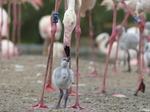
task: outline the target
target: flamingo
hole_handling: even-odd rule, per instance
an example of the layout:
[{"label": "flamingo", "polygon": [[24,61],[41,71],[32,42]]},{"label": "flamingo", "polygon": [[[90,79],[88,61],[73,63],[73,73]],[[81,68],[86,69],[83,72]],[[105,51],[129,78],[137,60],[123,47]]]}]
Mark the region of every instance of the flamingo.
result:
[{"label": "flamingo", "polygon": [[[139,42],[139,38],[138,34],[129,33],[125,32],[125,28],[123,26],[120,40],[120,47],[119,45],[120,48],[125,50],[126,51],[128,55],[128,60],[127,58],[128,62],[128,71],[130,72],[131,71],[130,62],[130,58],[129,49],[132,49],[136,51],[138,55],[138,52],[137,47]],[[122,26],[117,26],[117,31],[120,27]]]},{"label": "flamingo", "polygon": [[[82,0],[69,0],[68,3],[69,1],[68,6],[68,8],[65,13],[64,15],[64,19],[63,20],[65,32],[64,35],[64,43],[65,49],[70,48],[70,44],[71,36],[73,30],[75,27],[75,32],[76,44],[76,74],[75,72],[76,78],[76,97],[75,104],[72,106],[67,108],[72,108],[76,109],[87,110],[87,108],[85,108],[81,107],[79,103],[78,92],[78,76],[80,75],[79,72],[78,66],[79,62],[78,63],[79,53],[78,55],[79,51],[78,53],[79,47],[79,41],[81,32],[80,23],[80,18],[82,9],[81,6],[85,4],[83,3],[82,5]],[[75,10],[79,10],[77,11],[77,15],[76,17]],[[76,29],[75,26],[75,24],[76,25]],[[87,0],[86,2],[88,2]],[[77,20],[76,18],[77,16]]]},{"label": "flamingo", "polygon": [[[46,55],[48,55],[48,47],[50,43],[51,37],[52,37],[51,34],[50,30],[51,32],[51,27],[50,20],[51,16],[49,15],[45,15],[47,16],[43,16],[39,21],[39,31],[41,36],[44,40],[44,44],[43,53],[41,54]],[[60,19],[58,21],[56,34],[55,35],[55,40],[59,40],[61,35],[62,27]],[[54,50],[54,52],[58,52],[56,51]]]},{"label": "flamingo", "polygon": [[144,51],[146,52],[144,53],[147,61],[147,65],[149,69],[149,77],[150,75],[150,42],[146,43],[146,44],[144,48],[146,49]]},{"label": "flamingo", "polygon": [[[139,18],[126,4],[124,0],[113,0],[114,6],[113,24],[112,27],[112,33],[110,37],[110,44],[108,54],[106,60],[105,68],[104,73],[104,75],[102,83],[102,88],[98,91],[95,92],[98,93],[105,93],[105,88],[106,76],[108,67],[108,63],[110,55],[110,54],[114,40],[116,36],[116,25],[117,9],[118,3],[122,3],[126,9],[134,18],[137,23],[138,23],[139,27],[140,35],[139,46],[138,61],[139,59],[138,66],[138,85],[137,89],[134,94],[135,95],[137,95],[138,91],[144,92],[145,90],[145,84],[144,84],[142,75],[141,70],[141,63],[140,59],[141,57],[141,53],[142,35],[144,28],[144,24]],[[147,2],[148,4],[148,1],[146,0]]]},{"label": "flamingo", "polygon": [[[8,8],[10,9],[12,4],[13,6],[13,21],[12,36],[12,40],[15,44],[16,42],[16,38],[15,38],[17,35],[18,50],[18,54],[13,53],[15,54],[13,55],[18,55],[22,54],[21,43],[21,32],[20,34],[21,30],[21,23],[22,23],[21,19],[22,13],[22,9],[21,4],[24,3],[28,2],[29,3],[36,9],[38,10],[39,8],[39,6],[43,6],[42,0],[9,0],[9,4],[10,3]],[[16,31],[17,29],[17,33],[16,35]]]},{"label": "flamingo", "polygon": [[93,32],[92,17],[92,10],[94,7],[96,3],[96,0],[88,0],[88,3],[87,0],[82,0],[81,13],[82,17],[84,15],[87,10],[89,14],[89,33],[92,49],[92,59],[94,63],[94,71],[88,76],[92,77],[99,76],[99,74],[97,73],[95,61],[94,47],[93,43],[94,41],[93,36],[94,36]]},{"label": "flamingo", "polygon": [[149,30],[150,30],[150,21],[148,21],[145,23],[145,27]]},{"label": "flamingo", "polygon": [[7,27],[7,22],[10,22],[10,19],[5,9],[4,9],[0,7],[0,22],[2,25],[0,28],[2,38],[3,37],[7,37],[8,36]]},{"label": "flamingo", "polygon": [[[51,18],[51,22],[52,26],[51,31],[52,36],[51,40],[49,53],[47,63],[46,70],[45,74],[43,87],[41,96],[39,101],[36,105],[29,107],[25,107],[28,108],[40,108],[44,109],[47,108],[51,108],[49,107],[44,104],[44,99],[43,101],[45,91],[45,87],[49,89],[53,89],[54,91],[54,88],[52,88],[51,81],[51,75],[48,76],[48,81],[47,81],[47,76],[48,72],[50,74],[52,74],[52,66],[48,66],[51,65],[52,65],[52,60],[53,62],[52,58],[53,54],[53,44],[54,40],[57,27],[57,25],[56,25],[58,21],[58,16],[57,18],[58,12],[58,10],[60,5],[62,1],[63,0],[56,0],[55,5],[55,9],[53,14],[53,18]],[[47,85],[46,81],[49,83]]]},{"label": "flamingo", "polygon": [[[146,30],[147,28],[150,32],[150,22],[148,20],[145,24]],[[150,35],[148,35],[147,41],[150,42]]]},{"label": "flamingo", "polygon": [[[9,29],[8,25],[10,22],[10,17],[6,11],[4,11],[6,10],[2,8],[3,4],[7,2],[6,1],[2,1],[4,2],[1,2],[0,13],[0,43],[1,43],[2,37],[6,37],[7,39],[8,40],[9,40],[9,36],[8,29]],[[7,55],[7,59],[10,59],[10,57],[11,56]],[[1,44],[0,46],[0,53],[2,49],[1,48]],[[7,45],[8,49],[9,47],[9,42]]]},{"label": "flamingo", "polygon": [[66,106],[69,94],[68,95],[68,90],[73,82],[74,82],[74,74],[72,70],[68,68],[70,57],[66,58],[63,58],[61,63],[60,67],[57,67],[53,72],[52,80],[54,85],[55,85],[56,88],[60,90],[59,99],[57,104],[55,108],[56,109],[60,108],[60,103],[63,96],[63,90],[66,90],[66,92],[64,96],[64,101],[65,99],[64,104],[64,108],[66,108]]},{"label": "flamingo", "polygon": [[[13,42],[6,39],[4,39],[1,41],[2,49],[2,57],[6,57],[7,55],[12,56],[13,56],[13,51],[15,51],[15,53],[19,52],[17,50],[17,46],[16,48]],[[9,47],[8,45],[9,43]],[[14,49],[14,48],[15,48],[16,49]]]},{"label": "flamingo", "polygon": [[[108,40],[109,42],[109,37],[110,37],[108,33],[105,32],[100,34],[96,37],[96,42],[101,53],[106,54],[107,55],[109,47]],[[119,48],[118,51],[118,60],[121,61],[126,61],[127,57],[127,53],[123,50]],[[117,43],[115,40],[112,47],[111,55],[110,53],[110,59],[113,59],[114,61],[116,52],[117,47]],[[137,56],[137,54],[134,50],[130,49],[129,51],[131,58],[131,59],[135,59]]]},{"label": "flamingo", "polygon": [[[113,69],[113,72],[116,73],[117,73],[116,64],[116,63],[118,56],[118,50],[120,38],[120,35],[122,27],[121,27],[120,28],[117,34],[118,35],[117,44],[118,42],[117,46],[115,58]],[[129,18],[130,13],[128,12],[127,12],[126,8],[124,8],[123,4],[119,3],[117,5],[117,9],[123,9],[125,13],[125,15],[124,20],[123,20],[121,25],[122,26],[126,23],[128,16]],[[105,0],[103,0],[101,4],[102,5],[107,7],[107,10],[113,9],[114,5],[113,1]],[[125,1],[125,2],[128,6],[129,8],[130,6],[131,10],[135,10],[136,6],[136,0],[132,0],[134,1]]]},{"label": "flamingo", "polygon": [[[63,25],[66,26],[64,25],[68,26],[66,28],[67,28],[71,27],[69,31],[65,28],[64,34],[64,37],[65,35],[66,33],[67,35],[68,40],[65,40],[65,38],[64,39],[64,46],[66,46],[65,41],[68,41],[69,41],[67,46],[70,46],[71,37],[70,39],[73,30],[76,24],[76,22],[75,11],[70,8],[71,9],[70,11],[68,6],[68,9],[64,15],[64,21],[62,22],[67,23]],[[91,1],[85,2],[83,0],[83,4],[84,3],[81,9],[82,13],[86,11],[86,10],[90,10],[94,7],[96,0],[95,2]],[[51,84],[50,83],[52,71],[52,66],[50,69],[50,73],[48,77],[49,77],[47,81],[47,83],[46,90],[49,91],[54,91],[54,89],[53,89]],[[71,88],[69,91],[69,94],[74,95],[75,95],[74,92],[72,92]],[[76,2],[76,4],[80,4],[81,4],[81,3],[82,1],[78,0],[74,2]],[[75,7],[75,9],[77,9],[80,7],[77,5]],[[69,19],[65,19],[65,17],[68,18],[70,17],[70,21]],[[83,76],[78,73],[79,76],[82,77],[83,77]],[[51,60],[51,67],[52,65],[52,58]],[[96,71],[94,71],[94,72],[97,76]],[[71,1],[68,1],[68,5],[69,7],[69,2]],[[92,31],[90,34],[93,35]],[[92,25],[91,23],[90,25]],[[69,32],[66,32],[67,31]],[[75,75],[76,77],[76,74]],[[85,6],[84,5],[85,4]]]},{"label": "flamingo", "polygon": [[[149,27],[149,22],[146,22],[145,24],[145,28],[143,32],[143,45],[141,46],[145,46],[146,43],[149,42],[149,36],[150,32]],[[138,27],[131,27],[127,29],[127,33],[139,34],[139,30]],[[146,69],[145,64],[144,57],[142,54],[142,67],[142,71],[148,72],[150,71]],[[143,50],[145,49],[142,49],[142,53],[143,55],[144,51]]]}]

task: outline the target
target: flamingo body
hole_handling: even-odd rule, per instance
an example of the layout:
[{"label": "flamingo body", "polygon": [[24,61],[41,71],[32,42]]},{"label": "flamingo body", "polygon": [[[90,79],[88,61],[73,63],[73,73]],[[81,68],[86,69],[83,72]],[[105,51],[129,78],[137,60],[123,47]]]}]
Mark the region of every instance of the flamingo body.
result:
[{"label": "flamingo body", "polygon": [[[5,9],[0,8],[0,25],[3,21],[3,24],[1,28],[0,26],[1,34],[2,36],[7,37],[8,36],[7,25],[7,24],[10,20],[8,15],[6,11],[5,10]],[[3,14],[4,15],[2,15],[2,14]],[[2,17],[3,16],[3,19]]]},{"label": "flamingo body", "polygon": [[[4,57],[8,56],[6,55],[12,56],[14,51],[15,51],[15,53],[17,53],[17,49],[14,44],[14,43],[5,39],[4,38],[1,42],[2,48],[2,56]],[[9,47],[8,45],[9,43]],[[14,49],[15,49],[16,50],[14,50]],[[7,53],[8,53],[8,54],[7,55]]]}]

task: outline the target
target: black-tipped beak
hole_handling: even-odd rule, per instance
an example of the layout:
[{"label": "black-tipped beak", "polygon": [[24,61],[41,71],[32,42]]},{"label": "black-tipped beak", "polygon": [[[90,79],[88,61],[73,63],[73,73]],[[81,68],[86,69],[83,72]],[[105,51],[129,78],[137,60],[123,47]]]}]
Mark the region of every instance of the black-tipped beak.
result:
[{"label": "black-tipped beak", "polygon": [[72,57],[68,57],[67,60],[67,62],[69,62],[71,58]]}]

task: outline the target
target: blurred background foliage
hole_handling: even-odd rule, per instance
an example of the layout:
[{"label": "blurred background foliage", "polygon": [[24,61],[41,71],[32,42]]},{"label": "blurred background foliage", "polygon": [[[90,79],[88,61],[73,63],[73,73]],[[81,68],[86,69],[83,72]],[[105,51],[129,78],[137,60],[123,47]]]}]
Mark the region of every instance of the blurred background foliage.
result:
[{"label": "blurred background foliage", "polygon": [[[38,27],[38,23],[41,17],[46,15],[50,15],[53,10],[54,10],[55,4],[55,0],[43,0],[44,4],[44,7],[42,7],[38,10],[35,10],[30,4],[26,4],[28,3],[22,5],[22,23],[21,38],[23,43],[30,43],[41,44],[43,43],[43,39],[40,36]],[[102,1],[103,0],[97,0],[97,2],[94,9],[92,10],[92,14],[94,33],[94,37],[95,37],[100,33],[105,32],[109,32],[107,33],[111,34],[111,29],[113,17],[113,11],[111,10],[107,11],[106,7],[100,5]],[[82,32],[81,37],[88,38],[89,38],[88,34],[89,30],[89,26],[88,21],[89,23],[88,16],[88,12],[87,12],[85,17],[83,18],[81,18],[81,26]],[[118,11],[117,24],[120,24],[123,19],[124,15],[124,11],[122,10],[120,10]],[[64,4],[62,4],[59,10],[59,16],[61,20],[63,20],[64,10]],[[137,26],[132,17],[130,16],[128,20],[128,22],[129,24]],[[62,31],[61,38],[60,42],[61,41],[63,40],[63,33]],[[149,13],[147,16],[147,20],[149,20],[150,18]],[[7,10],[7,5],[3,7]],[[73,38],[74,36],[74,34],[73,33]],[[74,42],[74,38],[71,39],[73,39]],[[12,15],[11,16],[12,18]],[[11,26],[12,28],[12,25]]]}]

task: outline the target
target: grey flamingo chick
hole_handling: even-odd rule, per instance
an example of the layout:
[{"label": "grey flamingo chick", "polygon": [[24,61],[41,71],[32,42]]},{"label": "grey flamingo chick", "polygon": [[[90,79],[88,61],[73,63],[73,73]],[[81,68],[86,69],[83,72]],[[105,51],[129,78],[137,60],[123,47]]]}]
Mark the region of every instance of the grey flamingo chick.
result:
[{"label": "grey flamingo chick", "polygon": [[[66,106],[69,94],[68,95],[68,90],[73,82],[74,82],[74,72],[70,69],[68,68],[70,57],[66,57],[68,58],[63,58],[61,62],[60,67],[57,67],[53,72],[52,80],[54,85],[55,85],[56,88],[60,90],[60,92],[58,102],[55,108],[56,109],[60,108],[60,103],[63,96],[64,94],[64,108],[66,108]],[[65,96],[63,90],[66,90]]]},{"label": "grey flamingo chick", "polygon": [[[145,49],[144,48],[145,56],[146,56],[146,60],[147,60],[147,65],[149,68],[150,69],[150,42],[146,43],[146,45],[145,45]],[[149,76],[150,76],[150,72],[149,72]],[[149,70],[150,71],[150,70]]]},{"label": "grey flamingo chick", "polygon": [[[137,47],[139,42],[139,38],[138,34],[128,33],[126,32],[124,27],[122,27],[122,29],[120,41],[119,47],[125,51],[126,53],[127,51],[128,57],[127,59],[128,63],[128,70],[126,71],[130,72],[131,70],[130,59],[131,59],[129,51],[129,49],[132,49],[136,51],[138,55],[138,51]],[[119,30],[121,26],[120,25],[116,27],[117,32]]]}]

